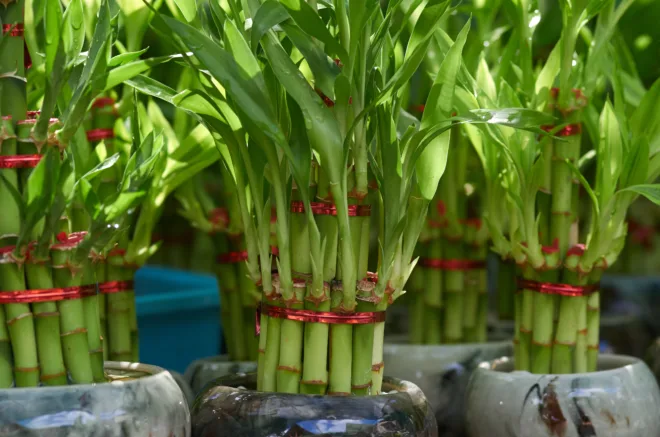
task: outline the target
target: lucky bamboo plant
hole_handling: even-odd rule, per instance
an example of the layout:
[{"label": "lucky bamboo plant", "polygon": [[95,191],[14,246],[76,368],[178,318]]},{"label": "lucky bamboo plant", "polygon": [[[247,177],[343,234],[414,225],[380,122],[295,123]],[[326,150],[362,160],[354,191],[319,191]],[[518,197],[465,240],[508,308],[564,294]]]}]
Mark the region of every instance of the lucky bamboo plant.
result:
[{"label": "lucky bamboo plant", "polygon": [[[519,57],[510,70],[480,83],[481,95],[478,99],[465,95],[459,101],[470,106],[488,105],[495,99],[505,105],[522,105],[548,111],[556,116],[556,121],[544,128],[555,136],[541,139],[522,132],[512,132],[505,129],[488,129],[488,135],[482,136],[473,131],[473,142],[481,144],[493,199],[486,215],[495,249],[501,256],[514,258],[518,266],[519,290],[516,296],[515,364],[517,369],[541,373],[571,373],[597,370],[599,303],[598,283],[603,272],[617,257],[623,245],[626,231],[625,216],[629,203],[641,194],[657,202],[657,186],[648,184],[657,179],[658,154],[649,144],[657,140],[657,122],[650,119],[656,86],[630,111],[624,90],[623,74],[609,39],[628,3],[616,7],[614,2],[562,2],[564,26],[561,39],[542,68],[535,75],[531,62],[529,5],[521,1],[515,17],[519,40],[511,40],[507,52],[518,51]],[[580,186],[593,204],[586,217],[580,214],[577,198]],[[585,35],[590,44],[584,56],[574,58],[579,35]],[[603,72],[614,91],[603,99],[599,94],[604,88],[595,79]],[[583,26],[598,15],[593,35]],[[592,183],[587,182],[591,165],[596,173]],[[655,127],[646,132],[640,128],[643,121]],[[582,143],[594,147],[582,154]],[[589,138],[581,138],[584,125]],[[519,68],[522,75],[512,74]]]},{"label": "lucky bamboo plant", "polygon": [[[95,274],[87,241],[103,240],[113,217],[120,216],[140,198],[138,193],[120,193],[108,199],[102,210],[106,212],[102,219],[93,216],[91,221],[78,211],[78,187],[117,162],[114,157],[88,172],[90,151],[82,127],[84,117],[95,96],[134,74],[120,67],[131,61],[109,63],[106,49],[113,41],[112,18],[116,13],[107,2],[102,3],[93,40],[87,52],[83,53],[84,31],[77,24],[82,12],[73,1],[64,12],[58,0],[43,3],[44,11],[39,11],[46,38],[35,40],[44,51],[31,54],[31,58],[43,57],[29,76],[30,101],[38,101],[41,111],[27,112],[28,96],[24,82],[20,80],[26,55],[20,23],[13,20],[0,43],[14,48],[11,63],[16,70],[2,73],[2,87],[11,90],[2,96],[3,120],[1,146],[0,197],[7,207],[2,222],[2,270],[0,287],[4,300],[2,310],[3,351],[2,386],[35,386],[39,384],[91,383],[104,381],[102,340]],[[3,19],[17,20],[23,17],[22,2],[9,5]],[[133,181],[134,170],[139,174],[146,172],[140,164],[125,174],[123,181]],[[126,183],[123,187],[136,190],[138,186]],[[92,222],[96,227],[86,228]]]},{"label": "lucky bamboo plant", "polygon": [[[258,388],[265,391],[339,394],[380,394],[382,381],[383,311],[404,292],[403,287],[416,261],[411,258],[429,205],[444,169],[452,121],[450,115],[462,44],[454,44],[444,60],[421,121],[400,115],[399,92],[420,65],[441,16],[447,12],[448,2],[430,1],[422,7],[408,46],[402,48],[392,36],[391,19],[395,3],[382,10],[378,1],[338,3],[325,8],[297,0],[277,2],[247,2],[245,10],[224,10],[213,1],[202,7],[202,31],[166,16],[156,17],[153,24],[162,34],[174,34],[180,50],[192,52],[191,65],[200,69],[199,80],[205,92],[175,91],[143,76],[128,82],[144,92],[173,103],[198,117],[216,136],[217,143],[235,181],[246,238],[249,276],[263,289],[260,322]],[[367,273],[369,190],[375,190],[380,204],[379,259],[377,275]],[[455,122],[499,123],[532,129],[543,114],[522,110],[513,120],[488,110],[455,118]],[[277,274],[272,276],[269,237],[271,200],[277,212]],[[248,210],[248,193],[255,210]],[[468,31],[467,26],[460,34],[464,40]]]}]

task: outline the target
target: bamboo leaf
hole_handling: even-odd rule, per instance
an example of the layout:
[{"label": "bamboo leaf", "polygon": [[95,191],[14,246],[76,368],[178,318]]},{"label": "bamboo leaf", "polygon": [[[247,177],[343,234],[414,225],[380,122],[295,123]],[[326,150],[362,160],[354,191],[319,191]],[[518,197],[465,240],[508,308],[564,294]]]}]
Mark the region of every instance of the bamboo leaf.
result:
[{"label": "bamboo leaf", "polygon": [[[449,117],[453,108],[453,102],[456,79],[462,60],[461,54],[466,40],[470,25],[469,20],[458,36],[456,41],[449,50],[440,68],[430,92],[422,119],[422,129]],[[433,199],[440,179],[445,170],[450,139],[450,133],[447,131],[429,143],[422,153],[420,159],[416,161],[416,169],[418,185],[422,196],[429,201]]]},{"label": "bamboo leaf", "polygon": [[[277,143],[285,143],[286,141],[280,129],[271,105],[263,103],[268,101],[268,96],[257,94],[258,88],[251,77],[241,68],[230,54],[200,32],[190,26],[167,17],[162,16],[163,23],[179,36],[200,61],[206,67],[216,80],[220,82],[228,93],[244,112],[250,115],[256,126]],[[154,22],[158,24],[159,19]]]},{"label": "bamboo leaf", "polygon": [[650,154],[653,155],[660,150],[660,80],[658,78],[644,96],[640,104],[633,113],[630,118],[630,126],[632,137],[639,137],[643,135],[648,135],[650,146]]},{"label": "bamboo leaf", "polygon": [[598,146],[597,158],[598,162],[598,171],[596,188],[600,196],[600,200],[602,204],[607,204],[613,195],[620,175],[623,168],[623,146],[619,124],[611,104],[607,102],[601,114],[600,121],[600,140]]},{"label": "bamboo leaf", "polygon": [[315,10],[304,0],[280,0],[282,5],[286,8],[291,17],[304,32],[320,41],[326,46],[330,53],[336,54],[345,65],[350,61],[348,55],[337,39],[330,33],[327,27]]},{"label": "bamboo leaf", "polygon": [[149,49],[148,47],[138,51],[123,53],[116,56],[112,57],[108,64],[108,67],[115,67],[126,64],[133,61],[137,59]]},{"label": "bamboo leaf", "polygon": [[60,0],[48,0],[45,5],[44,27],[45,37],[45,55],[46,73],[47,75],[52,72],[55,59],[62,37],[61,38],[63,14]]},{"label": "bamboo leaf", "polygon": [[643,184],[647,181],[649,165],[649,150],[650,146],[647,137],[644,137],[634,139],[631,148],[625,156],[625,161],[621,175],[620,187],[626,187]]},{"label": "bamboo leaf", "polygon": [[64,14],[64,21],[62,34],[66,49],[67,57],[69,59],[75,59],[81,53],[85,40],[85,30],[82,0],[72,0],[69,4]]},{"label": "bamboo leaf", "polygon": [[646,198],[655,204],[660,206],[660,184],[641,184],[632,186],[619,190],[619,192],[629,192],[644,196]]},{"label": "bamboo leaf", "polygon": [[302,54],[310,67],[314,75],[314,86],[319,89],[328,97],[333,100],[335,99],[334,92],[335,79],[340,73],[338,66],[329,58],[321,48],[316,45],[314,41],[302,32],[298,27],[284,23],[282,27],[287,35]]},{"label": "bamboo leaf", "polygon": [[93,87],[100,90],[107,91],[121,84],[131,78],[161,64],[168,62],[173,59],[177,59],[182,57],[182,55],[171,55],[135,61],[121,65],[98,77],[92,79],[94,82]]},{"label": "bamboo leaf", "polygon": [[197,12],[197,4],[196,0],[174,0],[174,1],[178,8],[181,12],[186,20],[186,21],[191,22],[195,19]]},{"label": "bamboo leaf", "polygon": [[254,54],[258,48],[258,44],[262,37],[272,28],[290,18],[288,11],[277,1],[273,0],[268,0],[261,5],[254,17],[251,32],[251,47]]}]

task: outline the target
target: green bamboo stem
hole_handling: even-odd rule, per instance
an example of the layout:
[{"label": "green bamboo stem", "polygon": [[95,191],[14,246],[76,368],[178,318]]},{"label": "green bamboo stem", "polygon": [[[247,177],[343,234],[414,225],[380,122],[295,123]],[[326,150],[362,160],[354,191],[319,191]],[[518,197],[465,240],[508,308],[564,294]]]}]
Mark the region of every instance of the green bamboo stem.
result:
[{"label": "green bamboo stem", "polygon": [[[10,386],[13,378],[17,387],[33,387],[39,384],[39,367],[33,315],[28,304],[6,304],[2,310],[3,326],[0,330],[0,337],[2,344],[0,359],[0,384],[4,387]],[[0,114],[2,118],[2,134],[0,140],[0,154],[11,155],[18,153],[19,147],[14,134],[17,129],[13,129],[13,124],[26,119],[27,109],[26,81],[7,77],[2,80],[2,97],[0,101]],[[21,78],[27,77],[24,65],[24,37],[3,35],[3,52],[0,58],[0,76],[11,75]],[[14,199],[9,188],[4,183],[0,183],[0,203],[3,209],[0,225],[0,241],[8,237],[12,238],[18,235],[21,226],[19,206]],[[23,268],[17,263],[0,263],[0,291],[19,291],[26,290],[26,281]],[[13,26],[23,23],[24,9],[24,0],[6,3],[0,10],[0,22]],[[11,169],[3,169],[2,175],[12,188],[22,193],[18,171]],[[13,350],[14,378],[11,377],[11,350]],[[11,349],[6,342],[11,339]],[[57,362],[52,366],[57,368]]]},{"label": "green bamboo stem", "polygon": [[[243,324],[243,314],[240,308],[241,304],[239,286],[239,281],[237,276],[238,270],[236,266],[232,264],[217,264],[215,267],[216,275],[218,279],[221,299],[221,318],[223,326],[223,332],[229,355],[231,361],[243,361],[247,359],[247,352],[245,348],[245,344]],[[231,251],[231,247],[225,234],[217,234],[215,240],[218,253],[222,255]]]},{"label": "green bamboo stem", "polygon": [[[444,294],[443,293],[443,280],[444,273],[441,269],[426,268],[424,272],[426,283],[426,288],[424,292],[425,320],[424,344],[440,344],[442,340],[442,335],[443,329],[442,325],[443,305]],[[439,238],[435,238],[429,244],[427,255],[429,259],[443,259],[443,241]]]},{"label": "green bamboo stem", "polygon": [[[32,304],[38,353],[41,373],[40,380],[44,385],[67,385],[67,373],[64,362],[60,340],[60,322],[56,302],[41,302]],[[35,263],[29,262],[25,264],[28,288],[33,289],[53,289],[53,282],[49,266],[45,263]]]},{"label": "green bamboo stem", "polygon": [[[281,325],[282,319],[274,317],[265,317],[267,320],[267,327],[266,332],[262,332],[262,335],[267,336],[265,350],[263,380],[263,391],[269,392],[273,392],[277,391],[277,368],[279,364],[280,343],[281,331]],[[279,302],[272,301],[267,304],[272,305],[278,304]]]},{"label": "green bamboo stem", "polygon": [[[12,373],[14,360],[12,352],[10,336],[7,327],[4,307],[0,307],[0,389],[12,387],[14,378]],[[3,270],[0,266],[0,272]],[[1,280],[0,284],[4,285]]]},{"label": "green bamboo stem", "polygon": [[[62,349],[64,354],[64,361],[73,382],[77,384],[92,383],[94,379],[88,343],[88,333],[85,322],[85,317],[82,299],[71,299],[56,302],[60,315],[60,324]],[[70,270],[72,250],[51,249],[51,258],[53,265],[53,283],[57,287],[83,286],[83,273]]]},{"label": "green bamboo stem", "polygon": [[[98,294],[97,297],[99,316],[100,332],[102,338],[103,354],[103,361],[108,360],[109,354],[107,331],[107,296],[104,294]],[[95,261],[93,264],[96,275],[96,283],[100,284],[106,282],[106,277],[107,263]]]},{"label": "green bamboo stem", "polygon": [[[302,359],[304,323],[291,320],[283,320],[281,324],[280,355],[277,370],[277,391],[285,393],[298,393],[300,389],[300,383],[302,371]],[[292,302],[287,303],[288,308],[303,309],[305,296],[307,289],[306,281],[311,273],[311,265],[309,231],[309,224],[305,214],[297,213],[292,213],[290,217],[290,229],[294,294],[295,298]],[[292,200],[300,200],[295,187],[292,194]]]},{"label": "green bamboo stem", "polygon": [[240,293],[243,315],[245,350],[247,355],[247,359],[251,361],[256,361],[258,353],[258,340],[254,334],[254,326],[255,322],[254,317],[256,311],[256,307],[259,301],[260,295],[255,284],[250,277],[248,267],[246,263],[242,262],[238,264],[238,276]]},{"label": "green bamboo stem", "polygon": [[[6,238],[12,238],[18,235],[20,228],[20,217],[19,204],[15,201],[10,189],[5,183],[0,183],[0,201],[3,206],[3,220],[0,220],[0,243]],[[15,136],[15,131],[12,122],[11,116],[7,116],[7,118],[3,118],[0,125],[0,155],[8,156],[17,154],[17,142]],[[2,169],[0,171],[6,182],[14,189],[21,191],[18,182],[18,172],[14,169]]]},{"label": "green bamboo stem", "polygon": [[[426,275],[425,270],[421,266],[417,265],[411,275],[409,282],[409,289],[411,294],[409,304],[409,340],[411,344],[424,344],[425,319],[425,311],[424,292]],[[416,257],[423,257],[429,244],[420,242],[416,248]]]},{"label": "green bamboo stem", "polygon": [[[133,357],[132,349],[131,328],[131,314],[130,305],[133,298],[132,293],[124,291],[120,292],[106,294],[107,304],[106,310],[107,316],[107,327],[109,358],[114,361],[131,361]],[[107,273],[107,277],[108,281],[119,281],[132,279],[132,271],[127,274],[126,269],[123,265],[123,256],[113,256],[108,258]]]},{"label": "green bamboo stem", "polygon": [[[353,354],[351,382],[353,395],[370,395],[372,387],[372,357],[374,346],[374,330],[375,324],[364,324],[354,326]],[[371,312],[376,311],[376,306],[373,300],[374,294],[370,290],[372,285],[367,278],[369,249],[370,217],[351,217],[351,230],[355,255],[357,262],[357,273],[360,280],[357,295],[358,302],[356,310],[360,312]],[[369,200],[368,196],[361,201],[356,201],[362,205],[367,205]]]},{"label": "green bamboo stem", "polygon": [[500,320],[512,320],[514,315],[514,296],[516,291],[515,278],[516,267],[514,262],[509,259],[502,259],[498,257],[497,290],[497,301],[498,315]]},{"label": "green bamboo stem", "polygon": [[[36,339],[33,321],[33,315],[28,304],[5,304],[6,323],[9,332],[14,359],[14,379],[17,387],[33,387],[39,385],[39,370]],[[0,263],[0,275],[3,291],[19,291],[26,290],[24,271],[22,267],[14,263]]]},{"label": "green bamboo stem", "polygon": [[[326,324],[318,323],[306,323],[305,328],[304,351],[304,364],[301,385],[301,393],[322,395],[326,393],[328,385],[328,352],[330,327]],[[334,280],[337,269],[338,230],[337,219],[329,215],[317,215],[315,219],[321,237],[326,243],[323,257],[322,278],[324,283],[320,294],[311,289],[306,299],[305,308],[311,310],[329,312],[331,307],[330,296],[330,283]],[[317,179],[317,190],[316,194],[317,200],[324,202],[330,202],[329,181],[323,170],[319,168]]]},{"label": "green bamboo stem", "polygon": [[266,353],[268,330],[268,317],[262,313],[259,320],[260,331],[259,336],[258,354],[257,377],[257,391],[267,391],[264,387],[264,371],[265,367]]},{"label": "green bamboo stem", "polygon": [[[555,308],[554,310],[555,299],[554,295],[536,292],[533,297],[533,321],[531,369],[532,373],[542,374],[546,374],[550,373],[551,367],[551,360],[553,344],[554,322]],[[557,270],[560,262],[559,254],[553,247],[544,247],[545,267],[549,270],[538,273],[543,282],[558,282]]]},{"label": "green bamboo stem", "polygon": [[574,353],[573,372],[576,373],[586,373],[588,366],[588,358],[587,347],[588,341],[587,306],[588,296],[575,297],[578,315],[577,322],[577,332],[576,345]]},{"label": "green bamboo stem", "polygon": [[[552,373],[560,374],[573,373],[575,368],[574,364],[576,360],[575,352],[578,334],[578,328],[580,321],[580,314],[582,307],[580,298],[572,297],[561,297],[560,301],[559,320],[552,355]],[[580,278],[577,272],[565,269],[562,282],[574,285],[584,285],[584,278]],[[566,263],[570,264],[569,259]]]},{"label": "green bamboo stem", "polygon": [[[536,293],[532,290],[527,289],[523,289],[520,294],[519,301],[520,308],[516,311],[520,311],[519,316],[518,334],[519,334],[517,345],[519,349],[516,364],[516,370],[525,370],[529,371],[531,367],[532,335],[533,325],[533,320],[534,298]],[[529,267],[523,268],[523,276],[525,279],[538,280],[537,273]]]},{"label": "green bamboo stem", "polygon": [[[588,297],[587,304],[587,328],[588,332],[587,337],[587,372],[594,372],[598,370],[597,365],[599,350],[600,309],[600,292],[597,290]],[[603,271],[597,268],[591,273],[591,283],[596,283],[600,281]]]},{"label": "green bamboo stem", "polygon": [[[465,272],[461,270],[449,270],[444,272],[444,290],[446,303],[444,315],[444,341],[451,344],[456,343],[461,343],[463,339],[463,325],[465,293]],[[456,259],[463,259],[464,253],[464,249],[460,240],[448,239],[444,239],[446,246],[444,254],[447,260]]]},{"label": "green bamboo stem", "polygon": [[[90,357],[93,375],[95,382],[106,382],[104,367],[104,352],[103,337],[101,333],[101,326],[99,302],[99,294],[96,294],[82,298],[84,315],[85,326],[87,330],[87,337]],[[87,259],[82,266],[82,284],[95,284],[95,271],[93,263],[91,259]]]},{"label": "green bamboo stem", "polygon": [[[576,151],[580,149],[581,136],[569,136],[566,141],[554,141],[553,150],[552,189],[552,204],[551,241],[556,242],[559,252],[560,261],[564,259],[570,243],[570,233],[572,221],[572,205],[573,183],[572,170],[565,161],[575,159]],[[576,340],[577,330],[572,334],[566,331],[570,329],[575,330],[579,315],[581,305],[570,297],[562,297],[560,300],[558,325],[555,344],[553,348],[552,373],[568,373],[572,372],[573,362],[572,355]]]}]

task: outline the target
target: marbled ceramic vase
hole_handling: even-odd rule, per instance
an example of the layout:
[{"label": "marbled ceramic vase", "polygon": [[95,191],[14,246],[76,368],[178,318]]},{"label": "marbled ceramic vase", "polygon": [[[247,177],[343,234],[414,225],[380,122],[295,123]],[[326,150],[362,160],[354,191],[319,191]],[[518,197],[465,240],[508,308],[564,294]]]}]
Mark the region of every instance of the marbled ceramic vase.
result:
[{"label": "marbled ceramic vase", "polygon": [[497,342],[448,345],[431,345],[385,344],[384,351],[385,369],[388,375],[412,382],[420,388],[426,397],[435,415],[438,425],[439,435],[443,437],[461,437],[465,435],[465,395],[471,374],[482,362],[513,354],[513,344],[509,341],[497,341]]},{"label": "marbled ceramic vase", "polygon": [[326,396],[259,392],[252,390],[256,383],[256,374],[252,373],[219,378],[198,397],[192,410],[193,436],[235,437],[240,436],[297,436],[320,435],[327,437],[341,436],[370,437],[438,437],[436,422],[429,405],[420,389],[414,384],[385,376],[383,383],[384,394],[373,396]]},{"label": "marbled ceramic vase", "polygon": [[660,436],[660,390],[652,373],[641,360],[631,357],[616,355],[601,355],[598,364],[599,371],[591,373],[556,375],[540,375],[527,372],[513,371],[512,359],[504,358],[482,363],[473,374],[468,387],[467,400],[467,429],[470,437],[643,437]]},{"label": "marbled ceramic vase", "polygon": [[183,376],[195,395],[197,395],[211,382],[219,378],[229,375],[244,373],[256,372],[258,363],[250,361],[243,362],[239,361],[229,361],[229,355],[220,355],[213,357],[205,358],[192,362],[186,370]]},{"label": "marbled ceramic vase", "polygon": [[0,390],[0,436],[39,437],[88,437],[92,436],[115,437],[189,437],[191,424],[188,406],[184,395],[169,372],[154,366],[121,362],[106,362],[105,368],[111,382],[99,384],[70,385],[57,387],[15,388]]}]

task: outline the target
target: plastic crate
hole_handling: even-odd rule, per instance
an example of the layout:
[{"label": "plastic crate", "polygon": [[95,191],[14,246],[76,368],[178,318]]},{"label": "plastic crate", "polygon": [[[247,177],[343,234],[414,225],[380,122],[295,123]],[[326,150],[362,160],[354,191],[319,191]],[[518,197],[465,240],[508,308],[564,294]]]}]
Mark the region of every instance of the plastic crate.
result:
[{"label": "plastic crate", "polygon": [[220,305],[217,278],[211,275],[199,274],[159,267],[147,266],[137,271],[135,277],[136,306],[140,343],[140,361],[183,373],[190,363],[201,358],[217,355],[221,348],[222,337],[220,321]]}]

